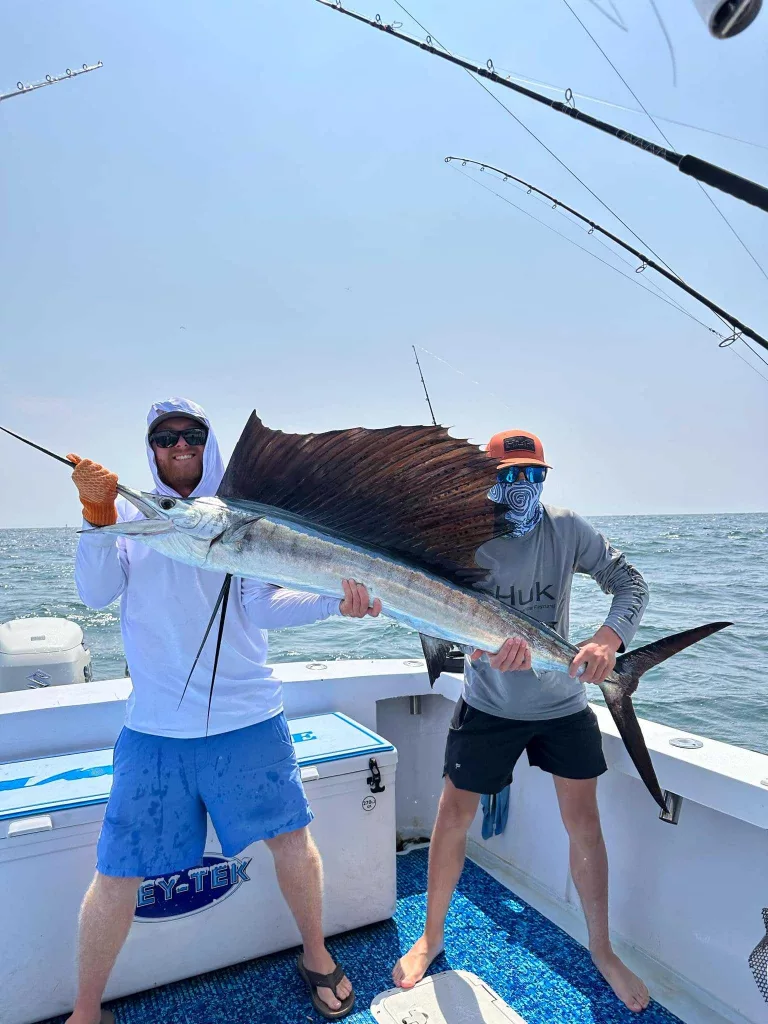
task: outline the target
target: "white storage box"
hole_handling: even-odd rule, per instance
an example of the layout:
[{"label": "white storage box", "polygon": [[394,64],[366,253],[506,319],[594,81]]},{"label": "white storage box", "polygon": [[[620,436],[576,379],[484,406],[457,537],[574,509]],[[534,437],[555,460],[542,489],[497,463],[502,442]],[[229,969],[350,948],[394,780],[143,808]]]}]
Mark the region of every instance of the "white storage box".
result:
[{"label": "white storage box", "polygon": [[[112,778],[112,749],[0,764],[0,1020],[4,1024],[28,1024],[72,1010],[75,992],[75,958],[78,908],[95,870],[95,847]],[[298,945],[299,933],[277,887],[271,854],[263,843],[254,844],[235,858],[224,859],[210,823],[205,858],[202,866],[144,882],[139,891],[135,921],[111,978],[105,998],[114,998]],[[395,775],[397,752],[391,744],[340,713],[327,713],[288,721],[314,816],[311,830],[322,855],[325,875],[324,929],[330,935],[383,920],[393,915],[396,900]]]},{"label": "white storage box", "polygon": [[65,618],[20,618],[0,624],[0,692],[6,692],[74,683],[91,682],[92,674],[90,653],[84,642],[82,628]]}]

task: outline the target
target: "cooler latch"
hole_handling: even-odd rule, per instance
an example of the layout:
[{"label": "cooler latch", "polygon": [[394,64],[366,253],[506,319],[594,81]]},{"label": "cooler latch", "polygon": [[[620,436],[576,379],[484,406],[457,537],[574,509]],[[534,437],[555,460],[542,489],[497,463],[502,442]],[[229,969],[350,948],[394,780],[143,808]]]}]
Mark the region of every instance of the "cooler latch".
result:
[{"label": "cooler latch", "polygon": [[386,788],[385,786],[381,785],[381,773],[376,759],[372,757],[369,760],[369,769],[371,774],[366,780],[372,793],[377,793],[384,792]]}]

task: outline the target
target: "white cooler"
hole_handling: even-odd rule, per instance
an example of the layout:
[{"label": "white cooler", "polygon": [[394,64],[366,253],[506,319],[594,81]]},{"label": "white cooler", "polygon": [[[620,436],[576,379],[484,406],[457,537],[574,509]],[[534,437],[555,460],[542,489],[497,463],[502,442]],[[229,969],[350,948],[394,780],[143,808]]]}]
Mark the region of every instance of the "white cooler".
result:
[{"label": "white cooler", "polygon": [[[112,778],[112,748],[0,765],[0,1024],[27,1024],[72,1010],[75,991],[75,958],[78,908],[95,870],[95,847]],[[225,859],[210,823],[203,866],[145,881],[139,889],[135,921],[106,990],[107,1000],[298,945],[299,934],[277,886],[271,855],[263,843],[254,844],[236,857]],[[324,933],[331,935],[392,917],[396,903],[395,792],[396,748],[340,713],[327,713],[288,721],[315,819],[311,829],[323,858],[325,877]]]}]

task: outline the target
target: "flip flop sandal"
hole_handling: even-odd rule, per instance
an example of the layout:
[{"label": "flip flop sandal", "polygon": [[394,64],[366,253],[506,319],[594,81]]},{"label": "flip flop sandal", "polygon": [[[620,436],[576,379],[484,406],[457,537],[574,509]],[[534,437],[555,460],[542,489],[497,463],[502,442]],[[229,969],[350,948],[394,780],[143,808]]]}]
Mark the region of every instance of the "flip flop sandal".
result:
[{"label": "flip flop sandal", "polygon": [[[352,1011],[355,1001],[355,991],[350,992],[347,998],[342,1000],[335,990],[345,975],[344,971],[339,965],[335,963],[333,972],[326,975],[311,971],[304,966],[303,953],[298,956],[297,965],[298,971],[309,989],[312,1002],[315,1010],[328,1020],[338,1020],[346,1016]],[[332,1010],[325,1001],[320,998],[317,992],[318,987],[328,988],[341,1003],[340,1009]]]},{"label": "flip flop sandal", "polygon": [[102,1010],[101,1013],[100,1024],[116,1024],[115,1018],[113,1013],[108,1010]]}]

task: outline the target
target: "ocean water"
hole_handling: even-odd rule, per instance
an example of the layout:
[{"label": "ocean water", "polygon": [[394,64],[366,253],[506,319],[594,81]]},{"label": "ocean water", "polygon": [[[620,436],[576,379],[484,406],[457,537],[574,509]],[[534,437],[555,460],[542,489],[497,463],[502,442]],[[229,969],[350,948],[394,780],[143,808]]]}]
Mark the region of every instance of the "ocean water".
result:
[{"label": "ocean water", "polygon": [[[647,643],[669,633],[714,620],[731,620],[735,625],[681,654],[643,678],[634,700],[639,716],[768,754],[768,514],[734,514],[730,515],[645,516],[592,518],[592,522],[641,570],[650,585],[651,601],[634,644]],[[0,621],[27,616],[62,616],[80,623],[92,653],[95,678],[114,678],[125,673],[117,605],[98,611],[81,605],[74,585],[73,566],[77,535],[74,529],[0,529]],[[337,620],[270,633],[270,661],[421,657],[418,635],[388,619],[361,621]],[[603,620],[610,601],[589,578],[576,577],[572,596],[571,639],[575,641],[591,636]],[[590,686],[590,699],[599,700],[600,690]]]}]

